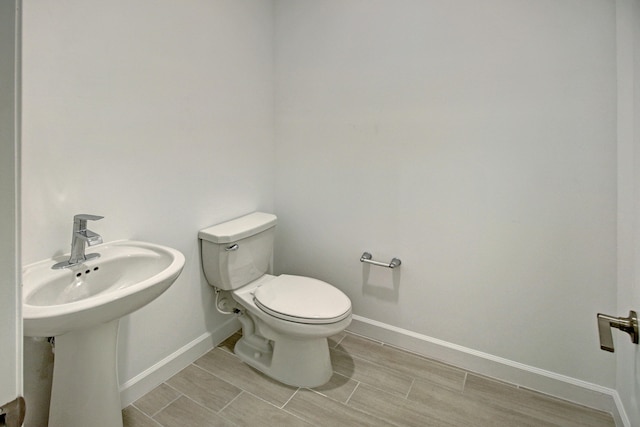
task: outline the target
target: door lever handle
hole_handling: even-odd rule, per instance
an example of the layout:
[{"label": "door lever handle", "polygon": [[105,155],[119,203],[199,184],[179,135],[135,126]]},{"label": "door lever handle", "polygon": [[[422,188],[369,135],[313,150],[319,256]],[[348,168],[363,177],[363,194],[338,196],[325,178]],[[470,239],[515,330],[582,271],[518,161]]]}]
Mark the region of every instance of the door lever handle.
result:
[{"label": "door lever handle", "polygon": [[614,352],[614,348],[611,330],[612,327],[616,328],[628,333],[630,335],[632,343],[637,344],[639,343],[639,335],[638,318],[635,311],[630,311],[628,317],[615,317],[599,313],[597,315],[600,344],[601,349],[610,352]]}]

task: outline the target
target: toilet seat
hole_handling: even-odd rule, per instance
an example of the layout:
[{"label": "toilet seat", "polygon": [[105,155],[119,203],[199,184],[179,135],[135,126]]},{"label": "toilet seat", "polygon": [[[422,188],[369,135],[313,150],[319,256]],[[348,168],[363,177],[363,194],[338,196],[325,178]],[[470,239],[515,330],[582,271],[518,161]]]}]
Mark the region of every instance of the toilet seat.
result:
[{"label": "toilet seat", "polygon": [[351,303],[348,297],[342,292],[328,283],[313,278],[291,275],[281,275],[255,288],[252,296],[257,307],[272,316],[289,321],[307,324],[325,324],[338,322],[348,317],[351,313]]}]

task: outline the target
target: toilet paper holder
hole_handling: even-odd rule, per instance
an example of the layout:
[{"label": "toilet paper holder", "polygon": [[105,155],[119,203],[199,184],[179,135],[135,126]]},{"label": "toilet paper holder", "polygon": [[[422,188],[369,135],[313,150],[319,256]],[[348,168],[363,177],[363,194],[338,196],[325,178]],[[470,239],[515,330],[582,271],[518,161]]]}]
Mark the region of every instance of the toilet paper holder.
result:
[{"label": "toilet paper holder", "polygon": [[612,327],[616,328],[628,333],[631,337],[632,343],[637,344],[639,343],[639,335],[638,318],[635,311],[631,310],[628,317],[615,317],[600,313],[597,314],[598,326],[601,349],[610,352],[614,352],[613,338],[611,332]]},{"label": "toilet paper holder", "polygon": [[372,254],[368,252],[364,252],[360,259],[361,262],[371,264],[378,266],[390,268],[392,269],[401,266],[401,260],[395,257],[388,263],[376,261],[372,259]]}]

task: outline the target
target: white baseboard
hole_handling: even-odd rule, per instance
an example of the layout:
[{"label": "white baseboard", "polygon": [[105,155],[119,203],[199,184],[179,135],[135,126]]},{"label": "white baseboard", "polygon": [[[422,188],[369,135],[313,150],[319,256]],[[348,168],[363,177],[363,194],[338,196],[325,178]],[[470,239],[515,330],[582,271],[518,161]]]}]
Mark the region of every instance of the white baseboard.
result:
[{"label": "white baseboard", "polygon": [[631,427],[617,391],[591,383],[513,361],[440,340],[360,316],[354,315],[348,331],[370,338],[473,372],[589,407],[611,413],[618,427]]},{"label": "white baseboard", "polygon": [[235,316],[225,322],[217,329],[212,332],[207,332],[158,362],[149,368],[137,375],[120,386],[120,391],[121,403],[123,408],[127,406],[146,394],[165,381],[183,369],[224,340],[240,329],[240,324]]}]

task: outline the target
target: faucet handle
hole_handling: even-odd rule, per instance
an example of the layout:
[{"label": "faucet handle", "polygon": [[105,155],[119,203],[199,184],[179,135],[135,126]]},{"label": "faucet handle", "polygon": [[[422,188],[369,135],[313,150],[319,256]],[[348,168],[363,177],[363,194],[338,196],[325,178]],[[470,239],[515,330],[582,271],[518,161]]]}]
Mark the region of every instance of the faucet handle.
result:
[{"label": "faucet handle", "polygon": [[88,219],[89,220],[98,220],[104,218],[101,216],[94,215],[88,214],[75,214],[74,217],[73,229],[74,231],[75,232],[86,229]]},{"label": "faucet handle", "polygon": [[88,214],[77,214],[75,215],[74,216],[74,222],[77,221],[82,221],[93,220],[91,221],[99,220],[105,217],[101,216],[100,216]]}]

